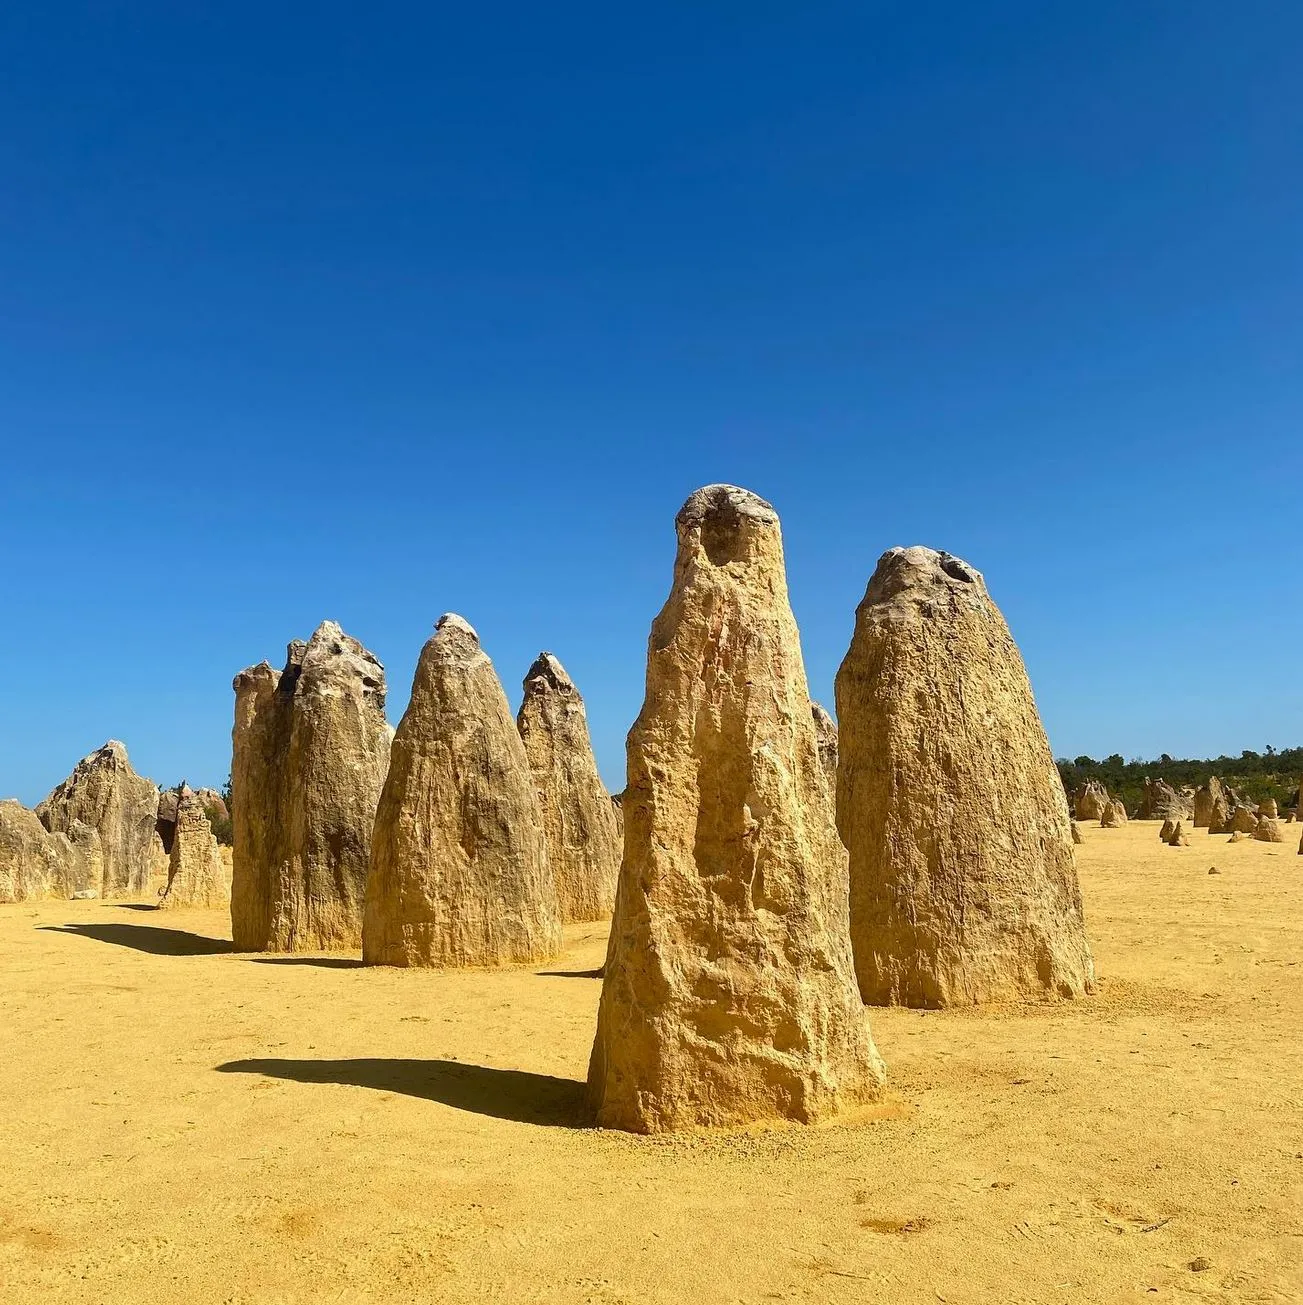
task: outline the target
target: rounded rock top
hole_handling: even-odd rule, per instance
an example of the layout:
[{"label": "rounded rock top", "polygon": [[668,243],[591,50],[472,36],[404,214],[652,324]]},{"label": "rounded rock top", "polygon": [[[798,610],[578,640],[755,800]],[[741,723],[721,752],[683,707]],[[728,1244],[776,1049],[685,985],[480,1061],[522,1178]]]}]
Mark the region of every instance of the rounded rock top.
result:
[{"label": "rounded rock top", "polygon": [[945,551],[923,546],[894,547],[881,556],[866,590],[864,604],[886,603],[905,594],[924,595],[946,592],[978,602],[987,599],[987,591],[982,573],[962,559]]},{"label": "rounded rock top", "polygon": [[540,653],[530,667],[523,681],[523,687],[527,693],[540,691],[546,689],[561,692],[570,692],[574,690],[574,683],[557,657],[550,652],[545,651]]},{"label": "rounded rock top", "polygon": [[676,517],[676,525],[680,527],[699,527],[706,523],[737,526],[746,521],[767,525],[778,525],[778,515],[771,504],[753,492],[731,484],[715,484],[700,488],[688,497]]}]

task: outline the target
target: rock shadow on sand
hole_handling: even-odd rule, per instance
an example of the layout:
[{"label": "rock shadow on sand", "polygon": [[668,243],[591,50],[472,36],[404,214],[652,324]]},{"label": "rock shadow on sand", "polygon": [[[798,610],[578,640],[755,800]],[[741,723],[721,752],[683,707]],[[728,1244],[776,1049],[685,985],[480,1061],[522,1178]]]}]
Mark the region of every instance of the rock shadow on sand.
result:
[{"label": "rock shadow on sand", "polygon": [[226,954],[232,952],[233,946],[231,942],[176,929],[156,926],[121,923],[71,923],[62,925],[43,925],[38,927],[46,931],[74,934],[154,955],[175,956],[192,956]]},{"label": "rock shadow on sand", "polygon": [[355,1086],[408,1095],[494,1118],[551,1127],[587,1128],[591,1126],[584,1085],[578,1081],[534,1073],[438,1059],[369,1058],[306,1060],[255,1058],[224,1063],[216,1067],[218,1072],[256,1074],[304,1083],[330,1083]]},{"label": "rock shadow on sand", "polygon": [[364,963],[360,958],[323,956],[289,956],[252,956],[248,959],[253,963],[269,965],[312,966],[323,968],[344,969],[363,968]]}]

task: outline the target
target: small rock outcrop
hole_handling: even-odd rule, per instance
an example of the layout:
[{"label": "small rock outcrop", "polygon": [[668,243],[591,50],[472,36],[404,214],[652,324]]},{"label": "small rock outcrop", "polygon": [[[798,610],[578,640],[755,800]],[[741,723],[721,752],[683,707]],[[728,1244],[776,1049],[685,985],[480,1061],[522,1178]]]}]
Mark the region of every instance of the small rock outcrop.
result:
[{"label": "small rock outcrop", "polygon": [[1072,842],[1076,845],[1082,845],[1086,840],[1083,832],[1079,824],[1075,819],[1070,822]]},{"label": "small rock outcrop", "polygon": [[376,805],[388,766],[390,733],[384,714],[385,682],[383,665],[361,644],[328,620],[319,627],[308,643],[290,643],[284,670],[278,673],[266,662],[237,674],[232,764],[233,834],[232,929],[238,951],[292,951],[355,947],[361,942],[362,911]]},{"label": "small rock outcrop", "polygon": [[1100,818],[1100,826],[1104,828],[1120,828],[1127,825],[1128,820],[1124,805],[1120,799],[1110,799],[1105,806]]},{"label": "small rock outcrop", "polygon": [[158,812],[158,790],[150,780],[136,775],[130,763],[124,744],[113,739],[77,763],[70,777],[49,794],[35,810],[46,830],[71,836],[76,821],[98,832],[102,857],[102,880],[96,887],[103,898],[118,898],[142,895],[148,887],[152,844]]},{"label": "small rock outcrop", "polygon": [[1285,841],[1278,819],[1264,815],[1258,818],[1253,834],[1255,840],[1272,843],[1281,843]]},{"label": "small rock outcrop", "polygon": [[367,964],[446,967],[486,967],[551,960],[561,946],[561,915],[530,763],[496,672],[471,626],[460,616],[445,613],[420,655],[408,707],[394,737],[390,770],[378,806],[366,894],[362,957]]},{"label": "small rock outcrop", "polygon": [[718,484],[693,493],[676,517],[678,547],[670,596],[651,627],[644,704],[628,736],[625,847],[589,1073],[589,1089],[599,1125],[644,1133],[781,1120],[815,1122],[880,1096],[883,1071],[855,985],[849,936],[845,853],[835,833],[832,799],[821,768],[806,676],[788,595],[779,521],[771,505],[746,490]]},{"label": "small rock outcrop", "polygon": [[828,711],[818,703],[811,701],[811,709],[815,730],[820,766],[835,802],[836,787],[839,758],[839,738],[837,725]]},{"label": "small rock outcrop", "polygon": [[1232,811],[1235,805],[1229,792],[1215,775],[1208,780],[1207,813],[1207,827],[1210,834],[1226,832],[1229,828]]},{"label": "small rock outcrop", "polygon": [[184,788],[178,797],[174,834],[169,859],[168,880],[159,902],[160,908],[193,907],[229,907],[230,893],[218,844],[213,834],[205,806],[196,793]]},{"label": "small rock outcrop", "polygon": [[1273,798],[1268,798],[1259,803],[1257,810],[1258,817],[1264,817],[1275,820],[1279,817],[1278,802]]},{"label": "small rock outcrop", "polygon": [[1100,819],[1109,800],[1109,796],[1103,785],[1098,781],[1091,779],[1079,787],[1074,796],[1074,808],[1076,819],[1080,821],[1096,821]]},{"label": "small rock outcrop", "polygon": [[1170,818],[1164,819],[1160,832],[1159,837],[1161,841],[1166,842],[1171,838],[1173,832],[1178,823]]},{"label": "small rock outcrop", "polygon": [[610,917],[622,851],[621,830],[610,795],[602,784],[592,749],[583,699],[558,658],[545,651],[536,659],[523,681],[524,695],[516,720],[536,790],[548,854],[563,922],[592,922]]},{"label": "small rock outcrop", "polygon": [[860,990],[867,1003],[941,1007],[1014,999],[1080,996],[1094,988],[1094,967],[1086,937],[1066,799],[1019,651],[979,572],[951,554],[917,547],[891,549],[880,560],[857,611],[852,643],[835,679],[841,750],[837,794],[837,824],[850,855],[851,931]]},{"label": "small rock outcrop", "polygon": [[74,822],[73,835],[51,834],[33,812],[15,800],[0,800],[0,903],[22,902],[51,897],[68,897],[93,888],[97,896],[102,877],[102,856],[97,832],[80,822]]},{"label": "small rock outcrop", "polygon": [[1245,805],[1237,805],[1231,813],[1227,827],[1233,832],[1238,832],[1252,834],[1256,831],[1258,820],[1255,808]]},{"label": "small rock outcrop", "polygon": [[1189,846],[1189,839],[1185,834],[1182,820],[1172,821],[1170,831],[1164,840],[1169,846],[1176,847]]}]

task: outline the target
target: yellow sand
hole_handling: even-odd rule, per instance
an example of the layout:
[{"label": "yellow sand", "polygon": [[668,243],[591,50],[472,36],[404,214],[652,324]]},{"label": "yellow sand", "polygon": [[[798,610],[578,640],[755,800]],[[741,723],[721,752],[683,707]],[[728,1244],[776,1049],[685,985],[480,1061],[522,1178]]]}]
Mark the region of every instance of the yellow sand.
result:
[{"label": "yellow sand", "polygon": [[1154,823],[1092,830],[1079,852],[1088,922],[1103,983],[1098,998],[1071,1005],[949,1013],[873,1011],[873,1031],[889,1066],[894,1106],[854,1125],[652,1140],[576,1128],[598,993],[603,927],[575,926],[554,973],[445,974],[360,968],[348,958],[255,958],[227,953],[228,923],[220,914],[59,902],[0,907],[0,1301],[9,1302],[557,1302],[814,1301],[964,1302],[1295,1301],[1303,1298],[1303,862],[1296,845],[1234,844],[1197,830],[1188,849],[1162,847]]}]

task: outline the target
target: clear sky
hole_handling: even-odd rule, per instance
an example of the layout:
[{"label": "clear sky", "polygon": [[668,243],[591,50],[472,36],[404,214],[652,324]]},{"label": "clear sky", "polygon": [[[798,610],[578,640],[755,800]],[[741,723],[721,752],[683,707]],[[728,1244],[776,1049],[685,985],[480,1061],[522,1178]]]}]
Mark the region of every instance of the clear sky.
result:
[{"label": "clear sky", "polygon": [[1303,6],[1253,0],[1026,2],[473,5],[9,0],[0,24],[0,791],[33,803],[108,736],[124,739],[138,768],[161,782],[221,783],[228,771],[233,674],[333,617],[387,664],[396,723],[421,644],[448,608],[475,623],[513,701],[534,654],[554,650],[581,686],[607,783],[622,785],[624,735],[641,702],[647,630],[669,587],[675,510],[695,486],[723,479],[757,490],[779,509],[813,694],[827,702],[867,578],[883,549],[916,542],[955,551],[983,570],[1022,647],[1056,754],[1186,755],[1303,743],[1303,76]]}]

